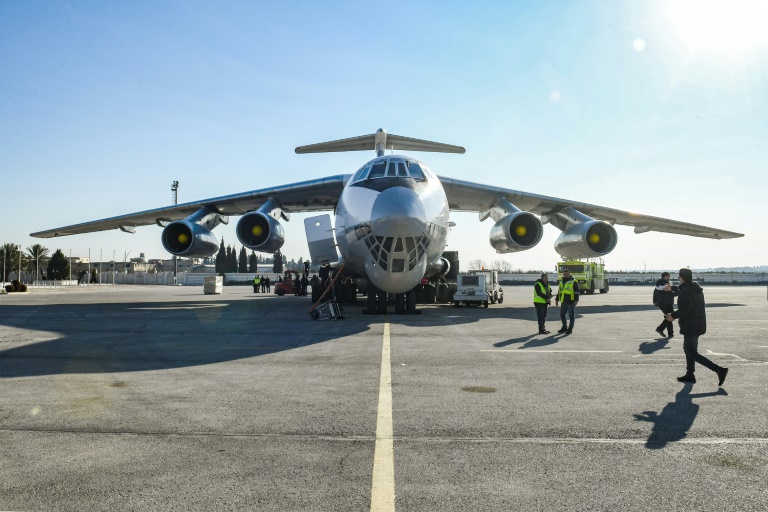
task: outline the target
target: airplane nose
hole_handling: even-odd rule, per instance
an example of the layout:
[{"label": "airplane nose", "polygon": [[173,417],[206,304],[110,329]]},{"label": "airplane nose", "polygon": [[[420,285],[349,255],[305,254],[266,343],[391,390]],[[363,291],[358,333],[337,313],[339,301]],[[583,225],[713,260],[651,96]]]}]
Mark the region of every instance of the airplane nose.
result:
[{"label": "airplane nose", "polygon": [[372,232],[379,236],[389,237],[400,236],[420,236],[424,233],[426,226],[426,210],[420,198],[413,190],[403,187],[393,187],[383,190],[374,202],[371,214],[371,224]]}]

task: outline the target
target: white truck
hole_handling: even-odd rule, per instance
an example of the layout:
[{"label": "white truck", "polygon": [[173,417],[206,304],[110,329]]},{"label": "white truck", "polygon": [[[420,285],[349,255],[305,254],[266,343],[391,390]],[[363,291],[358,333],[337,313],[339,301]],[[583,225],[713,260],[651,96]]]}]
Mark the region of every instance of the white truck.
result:
[{"label": "white truck", "polygon": [[498,271],[481,269],[483,270],[471,270],[464,273],[460,273],[457,277],[457,290],[453,297],[452,303],[456,308],[462,304],[479,306],[482,305],[487,308],[489,303],[494,304],[503,302],[503,291],[499,284],[498,277]]}]

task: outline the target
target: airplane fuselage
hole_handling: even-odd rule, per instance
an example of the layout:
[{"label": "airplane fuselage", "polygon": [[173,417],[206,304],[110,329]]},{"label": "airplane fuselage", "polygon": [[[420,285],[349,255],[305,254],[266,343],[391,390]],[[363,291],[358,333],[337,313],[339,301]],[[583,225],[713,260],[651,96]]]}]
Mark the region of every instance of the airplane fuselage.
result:
[{"label": "airplane fuselage", "polygon": [[409,156],[389,155],[373,159],[360,168],[347,183],[339,199],[336,209],[336,240],[341,254],[353,271],[365,275],[374,286],[389,293],[403,293],[413,289],[428,272],[431,266],[437,266],[446,244],[449,218],[448,201],[439,179],[427,166]]}]

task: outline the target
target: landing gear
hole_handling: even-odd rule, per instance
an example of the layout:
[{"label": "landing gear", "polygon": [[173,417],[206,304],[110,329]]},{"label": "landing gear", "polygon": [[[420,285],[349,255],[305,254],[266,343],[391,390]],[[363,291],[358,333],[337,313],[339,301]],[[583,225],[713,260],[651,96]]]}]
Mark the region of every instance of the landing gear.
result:
[{"label": "landing gear", "polygon": [[404,314],[406,305],[405,294],[401,293],[395,294],[395,313],[400,314]]},{"label": "landing gear", "polygon": [[367,307],[365,313],[370,314],[385,314],[387,311],[387,293],[371,285],[368,286]]}]

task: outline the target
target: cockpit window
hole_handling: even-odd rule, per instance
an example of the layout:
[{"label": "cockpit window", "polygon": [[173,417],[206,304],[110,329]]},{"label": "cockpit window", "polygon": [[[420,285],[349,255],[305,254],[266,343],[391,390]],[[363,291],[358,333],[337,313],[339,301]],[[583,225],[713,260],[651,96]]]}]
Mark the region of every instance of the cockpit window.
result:
[{"label": "cockpit window", "polygon": [[425,181],[426,179],[425,173],[419,163],[415,162],[408,162],[408,169],[410,176],[418,181]]},{"label": "cockpit window", "polygon": [[389,165],[387,172],[387,176],[390,177],[394,177],[398,175],[402,164],[400,164],[400,162],[395,161],[391,161],[390,160]]},{"label": "cockpit window", "polygon": [[374,162],[369,175],[369,179],[378,178],[384,177],[387,162],[385,161]]},{"label": "cockpit window", "polygon": [[366,176],[371,167],[370,165],[365,165],[355,173],[351,180],[351,183],[355,183],[361,180],[365,179]]}]

